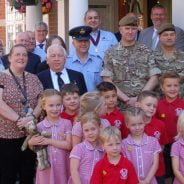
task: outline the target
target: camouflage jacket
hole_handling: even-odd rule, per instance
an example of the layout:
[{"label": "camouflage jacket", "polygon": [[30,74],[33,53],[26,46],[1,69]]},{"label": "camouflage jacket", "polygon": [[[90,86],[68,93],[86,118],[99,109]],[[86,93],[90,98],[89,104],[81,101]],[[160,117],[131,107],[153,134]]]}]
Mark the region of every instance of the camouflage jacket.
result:
[{"label": "camouflage jacket", "polygon": [[133,46],[127,47],[123,47],[120,42],[118,44],[111,48],[107,50],[107,51],[104,58],[104,68],[100,76],[104,76],[111,77],[115,85],[120,88],[120,90],[130,97],[137,96],[141,91],[144,87],[151,76],[161,73],[155,62],[155,58],[152,51],[145,46],[145,45],[137,43]]}]

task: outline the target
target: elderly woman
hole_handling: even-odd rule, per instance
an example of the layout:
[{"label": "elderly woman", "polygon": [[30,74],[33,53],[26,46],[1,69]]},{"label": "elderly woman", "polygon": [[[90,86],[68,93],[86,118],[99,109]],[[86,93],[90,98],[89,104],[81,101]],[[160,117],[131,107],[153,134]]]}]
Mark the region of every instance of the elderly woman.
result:
[{"label": "elderly woman", "polygon": [[[28,60],[26,48],[22,45],[15,45],[10,51],[9,57],[10,65],[9,69],[0,72],[0,151],[0,184],[14,184],[18,175],[21,184],[33,184],[34,175],[35,159],[35,154],[28,149],[24,152],[21,151],[21,146],[25,139],[25,133],[22,129],[26,123],[35,118],[39,116],[40,110],[39,106],[37,104],[38,96],[43,89],[41,84],[38,78],[34,75],[24,71]],[[33,109],[33,111],[31,115],[26,114]]]}]

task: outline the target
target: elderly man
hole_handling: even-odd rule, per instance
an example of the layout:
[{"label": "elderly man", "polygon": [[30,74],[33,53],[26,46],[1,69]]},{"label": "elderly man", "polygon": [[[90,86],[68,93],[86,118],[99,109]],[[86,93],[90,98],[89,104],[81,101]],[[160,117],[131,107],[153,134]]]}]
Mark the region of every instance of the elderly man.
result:
[{"label": "elderly man", "polygon": [[74,70],[80,72],[84,75],[84,77],[88,91],[92,91],[96,90],[96,85],[102,81],[101,76],[100,78],[100,73],[102,69],[102,60],[98,57],[94,55],[92,55],[88,52],[90,43],[89,39],[90,37],[90,32],[92,31],[91,27],[87,26],[81,26],[73,28],[69,31],[69,35],[72,36],[73,40],[73,45],[75,49],[75,54],[72,54],[67,57],[67,60],[65,66],[66,68]]},{"label": "elderly man", "polygon": [[122,36],[121,42],[109,49],[108,49],[104,58],[104,68],[101,75],[105,81],[111,82],[115,84],[118,90],[118,96],[120,100],[124,102],[128,105],[135,105],[137,95],[143,90],[150,90],[154,89],[157,84],[158,80],[157,78],[157,74],[160,74],[160,70],[156,67],[154,55],[153,57],[151,50],[144,45],[137,43],[135,39],[138,29],[137,19],[132,16],[125,16],[120,20],[119,25],[120,32]]},{"label": "elderly man", "polygon": [[[31,73],[36,74],[37,72],[37,68],[41,61],[40,62],[40,57],[38,55],[34,54],[31,51],[30,53],[28,49],[29,41],[29,37],[27,33],[25,32],[19,32],[16,36],[15,41],[15,45],[17,44],[21,44],[25,46],[28,52],[28,62],[25,70]],[[3,56],[2,58],[5,68],[8,68],[9,64],[8,57],[8,55]]]},{"label": "elderly man", "polygon": [[94,55],[99,56],[102,60],[104,57],[105,51],[112,46],[116,44],[117,44],[117,40],[114,34],[108,31],[106,31],[98,28],[101,24],[101,19],[99,14],[96,10],[92,9],[89,9],[85,14],[84,18],[84,22],[86,26],[90,26],[92,28],[92,32],[90,34],[90,45],[89,52]]},{"label": "elderly man", "polygon": [[158,66],[160,69],[162,73],[173,71],[177,72],[180,75],[181,79],[181,96],[184,97],[184,52],[180,50],[177,49],[175,45],[176,43],[176,30],[174,25],[170,23],[165,23],[161,25],[162,26],[158,29],[158,33],[160,42],[160,51],[156,51],[154,52]]},{"label": "elderly man", "polygon": [[[161,25],[167,21],[167,12],[165,8],[161,5],[158,4],[154,6],[151,11],[151,19],[153,23],[153,26],[147,28],[141,31],[140,35],[139,36],[139,42],[145,44],[150,48],[154,50],[159,50],[160,48],[160,43],[159,39],[158,32],[157,32]],[[184,51],[184,32],[181,28],[177,27],[175,27],[176,33],[176,48]]]},{"label": "elderly man", "polygon": [[46,60],[46,54],[44,50],[39,47],[36,47],[35,33],[31,31],[26,31],[27,35],[28,33],[29,38],[28,51],[33,53],[39,56],[41,60],[41,62]]},{"label": "elderly man", "polygon": [[80,94],[82,94],[86,92],[87,91],[83,75],[81,73],[68,69],[67,69],[64,67],[66,59],[66,53],[65,49],[61,46],[56,44],[52,45],[47,49],[47,64],[49,65],[49,69],[46,70],[38,74],[38,77],[42,83],[45,90],[46,89],[53,88],[59,91],[60,91],[63,85],[66,84],[71,83],[75,83],[78,87],[80,91]]}]

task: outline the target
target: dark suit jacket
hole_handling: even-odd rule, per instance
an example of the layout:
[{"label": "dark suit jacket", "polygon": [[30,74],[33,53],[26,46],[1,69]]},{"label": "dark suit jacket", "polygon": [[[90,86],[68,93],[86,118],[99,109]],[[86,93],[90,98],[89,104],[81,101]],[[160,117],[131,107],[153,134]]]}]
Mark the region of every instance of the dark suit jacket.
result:
[{"label": "dark suit jacket", "polygon": [[[78,87],[80,91],[80,95],[85,94],[83,93],[87,92],[87,90],[83,75],[82,73],[72,70],[68,69],[66,69],[71,83],[75,83]],[[51,77],[50,69],[46,69],[48,70],[42,71],[42,72],[38,74],[38,78],[39,78],[45,90],[46,89],[54,88]]]},{"label": "dark suit jacket", "polygon": [[[36,74],[37,72],[38,65],[41,63],[40,58],[39,56],[30,52],[28,52],[28,61],[27,65],[25,69],[26,71],[31,73]],[[4,55],[2,58],[2,61],[4,65],[4,66],[6,70],[9,66],[8,55]]]},{"label": "dark suit jacket", "polygon": [[49,65],[47,64],[46,60],[42,62],[38,65],[37,72],[38,73],[39,73],[45,70],[49,69]]},{"label": "dark suit jacket", "polygon": [[[144,44],[148,46],[150,49],[152,44],[152,39],[154,31],[154,27],[152,26],[150,27],[149,27],[145,29],[142,30],[139,36],[139,40],[138,40],[139,42]],[[180,28],[175,26],[176,34],[176,48],[184,51],[184,31]],[[156,49],[157,50],[161,49],[160,48],[160,43],[158,43]]]}]

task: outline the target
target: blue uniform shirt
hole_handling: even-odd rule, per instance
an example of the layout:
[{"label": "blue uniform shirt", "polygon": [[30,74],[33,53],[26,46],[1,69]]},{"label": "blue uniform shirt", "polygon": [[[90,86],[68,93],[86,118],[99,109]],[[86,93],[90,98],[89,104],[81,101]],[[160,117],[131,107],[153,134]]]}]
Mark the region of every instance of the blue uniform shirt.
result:
[{"label": "blue uniform shirt", "polygon": [[76,54],[72,54],[67,57],[65,65],[66,68],[80,72],[83,74],[87,88],[88,91],[92,91],[96,90],[96,85],[102,81],[102,79],[100,76],[100,74],[102,70],[102,61],[100,58],[90,54],[88,54],[88,58],[83,62],[80,61]]}]

